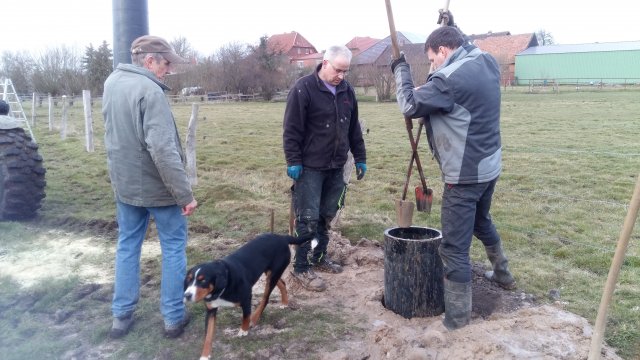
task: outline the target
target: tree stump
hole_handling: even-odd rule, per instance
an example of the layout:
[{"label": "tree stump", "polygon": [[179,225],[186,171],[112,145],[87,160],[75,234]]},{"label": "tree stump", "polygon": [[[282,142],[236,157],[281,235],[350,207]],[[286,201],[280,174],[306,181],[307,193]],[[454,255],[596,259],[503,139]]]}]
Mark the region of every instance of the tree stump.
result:
[{"label": "tree stump", "polygon": [[442,238],[441,232],[436,229],[412,226],[407,228],[390,228],[384,231],[385,238],[384,247],[384,291],[383,306],[406,318],[436,316],[444,313],[444,276],[443,265],[438,253],[438,248]]}]

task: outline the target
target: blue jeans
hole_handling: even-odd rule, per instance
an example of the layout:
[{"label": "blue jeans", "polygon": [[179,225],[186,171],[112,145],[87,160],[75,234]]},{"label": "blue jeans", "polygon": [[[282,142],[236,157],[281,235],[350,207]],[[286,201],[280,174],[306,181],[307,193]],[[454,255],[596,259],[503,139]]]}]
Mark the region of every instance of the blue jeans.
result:
[{"label": "blue jeans", "polygon": [[311,245],[309,241],[299,245],[295,256],[294,271],[299,272],[307,271],[311,266],[322,258],[326,253],[329,237],[330,224],[339,209],[343,206],[346,187],[343,177],[343,169],[315,170],[305,168],[295,184],[293,192],[293,199],[296,218],[296,236],[307,240],[318,239],[318,245],[310,255]]},{"label": "blue jeans", "polygon": [[140,291],[140,261],[142,244],[145,237],[151,214],[154,218],[160,241],[162,257],[161,302],[160,309],[164,319],[165,325],[174,325],[183,320],[185,313],[185,306],[183,302],[183,283],[186,272],[186,264],[187,222],[186,217],[181,214],[181,209],[177,205],[158,207],[138,207],[116,201],[117,217],[119,232],[115,263],[115,282],[112,306],[112,313],[114,317],[121,317],[126,316],[134,312],[139,298]]},{"label": "blue jeans", "polygon": [[470,257],[470,248],[472,239],[474,235],[486,246],[494,245],[501,240],[491,219],[490,210],[492,198],[497,178],[489,182],[478,184],[445,184],[442,199],[441,221],[443,237],[439,248],[439,252],[444,266],[445,277],[451,281],[463,283],[471,281],[472,276]]}]

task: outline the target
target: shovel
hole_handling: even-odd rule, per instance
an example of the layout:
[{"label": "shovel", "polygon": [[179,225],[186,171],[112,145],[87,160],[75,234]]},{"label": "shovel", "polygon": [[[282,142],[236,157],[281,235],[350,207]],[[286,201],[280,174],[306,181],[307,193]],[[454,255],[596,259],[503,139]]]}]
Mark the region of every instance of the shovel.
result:
[{"label": "shovel", "polygon": [[[412,156],[409,167],[402,200],[399,201],[401,205],[405,201],[408,184],[414,161],[415,161],[420,177],[422,187],[418,186],[415,190],[416,204],[416,210],[424,212],[430,212],[432,201],[432,190],[427,187],[419,156],[417,150],[417,142],[413,135],[413,123],[411,118],[405,116],[405,122],[412,150]],[[400,54],[390,1],[391,0],[385,0],[391,38],[393,54],[394,58],[399,58]],[[418,139],[422,130],[423,123],[421,120],[417,137]],[[402,213],[398,213],[398,218],[404,216],[403,221],[406,225],[406,216]],[[396,202],[396,209],[398,212],[398,202]],[[402,225],[399,220],[399,225]]]},{"label": "shovel", "polygon": [[[419,172],[422,186],[418,186],[415,188],[416,208],[418,211],[430,213],[433,199],[433,193],[432,189],[427,187],[426,182],[418,156],[417,149],[420,137],[424,124],[424,118],[420,118],[418,130],[415,141],[415,147],[413,150],[408,170],[407,178],[403,192],[403,200],[406,196],[409,179],[413,166],[414,161],[415,159]],[[410,135],[412,137],[412,130]]]}]

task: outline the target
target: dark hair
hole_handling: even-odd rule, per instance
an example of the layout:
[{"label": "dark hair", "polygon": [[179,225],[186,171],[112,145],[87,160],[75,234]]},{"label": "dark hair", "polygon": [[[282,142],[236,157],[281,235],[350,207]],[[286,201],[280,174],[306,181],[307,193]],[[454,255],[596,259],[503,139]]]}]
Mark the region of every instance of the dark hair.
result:
[{"label": "dark hair", "polygon": [[9,113],[10,109],[9,104],[3,100],[0,100],[0,115],[6,115]]},{"label": "dark hair", "polygon": [[455,49],[461,46],[464,42],[464,38],[462,34],[456,27],[450,26],[444,26],[437,29],[430,34],[427,39],[425,43],[425,52],[429,49],[437,53],[439,47],[442,46],[452,49]]}]

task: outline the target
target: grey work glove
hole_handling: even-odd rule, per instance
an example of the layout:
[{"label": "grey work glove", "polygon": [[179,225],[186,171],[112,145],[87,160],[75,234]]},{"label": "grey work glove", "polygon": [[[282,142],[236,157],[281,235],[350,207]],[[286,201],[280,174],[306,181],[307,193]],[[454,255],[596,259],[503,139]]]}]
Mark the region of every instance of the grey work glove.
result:
[{"label": "grey work glove", "polygon": [[454,19],[452,14],[449,10],[445,11],[443,9],[439,9],[439,16],[437,22],[437,24],[442,25],[443,20],[444,21],[446,26],[456,26],[454,22]]}]

